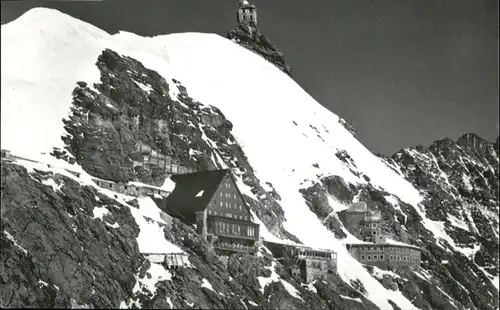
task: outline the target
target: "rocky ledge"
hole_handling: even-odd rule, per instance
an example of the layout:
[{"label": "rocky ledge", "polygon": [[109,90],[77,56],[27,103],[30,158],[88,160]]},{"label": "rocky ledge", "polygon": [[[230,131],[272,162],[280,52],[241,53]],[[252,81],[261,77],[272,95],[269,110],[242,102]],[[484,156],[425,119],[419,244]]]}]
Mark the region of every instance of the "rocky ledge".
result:
[{"label": "rocky ledge", "polygon": [[240,25],[229,32],[226,36],[229,39],[243,47],[261,56],[287,74],[291,77],[291,71],[290,66],[286,64],[283,54],[270,42],[268,38],[261,33],[257,28],[250,32],[247,27],[245,27]]}]

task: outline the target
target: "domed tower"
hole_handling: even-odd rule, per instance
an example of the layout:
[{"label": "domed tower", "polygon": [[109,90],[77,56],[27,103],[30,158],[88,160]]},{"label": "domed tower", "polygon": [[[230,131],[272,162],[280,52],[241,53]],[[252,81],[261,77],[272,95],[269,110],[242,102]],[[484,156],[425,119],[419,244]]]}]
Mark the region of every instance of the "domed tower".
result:
[{"label": "domed tower", "polygon": [[252,29],[257,27],[257,16],[256,7],[247,0],[239,0],[238,4],[237,19],[238,24],[248,27],[248,29]]}]

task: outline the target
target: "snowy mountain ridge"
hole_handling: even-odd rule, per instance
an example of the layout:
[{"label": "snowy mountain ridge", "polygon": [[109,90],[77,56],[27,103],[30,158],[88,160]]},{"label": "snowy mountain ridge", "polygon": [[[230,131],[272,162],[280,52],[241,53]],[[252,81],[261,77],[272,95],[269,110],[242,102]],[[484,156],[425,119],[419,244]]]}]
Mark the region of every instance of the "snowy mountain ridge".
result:
[{"label": "snowy mountain ridge", "polygon": [[[237,169],[238,182],[260,220],[262,234],[267,240],[292,235],[308,246],[333,249],[338,252],[338,272],[341,279],[353,287],[353,281],[361,283],[363,295],[381,309],[392,309],[394,304],[403,309],[419,308],[402,291],[388,289],[347,253],[341,240],[311,209],[300,191],[334,176],[357,187],[356,199],[363,199],[364,192],[382,192],[392,206],[405,216],[422,221],[415,235],[428,234],[437,236],[449,244],[454,242],[442,226],[442,219],[428,215],[428,195],[405,168],[411,167],[395,155],[394,162],[384,161],[372,154],[339,123],[339,117],[324,108],[281,71],[258,56],[217,35],[194,33],[175,34],[146,38],[124,32],[113,35],[54,10],[37,8],[31,10],[16,20],[2,27],[2,148],[32,158],[43,158],[40,153],[49,153],[55,148],[68,150],[85,172],[91,171],[87,163],[81,162],[74,145],[91,149],[88,137],[106,137],[94,131],[112,132],[115,120],[107,121],[105,116],[118,112],[121,104],[152,107],[151,120],[157,115],[175,115],[174,130],[167,134],[171,146],[185,156],[185,163]],[[162,175],[145,180],[128,171],[117,173],[111,167],[107,170],[95,169],[99,176],[117,180],[158,182]],[[218,125],[209,125],[197,120],[206,117],[230,124],[230,131],[222,136],[213,129]],[[323,191],[330,209],[339,210],[354,200],[343,201],[328,191]],[[499,301],[497,292],[489,302],[469,301],[462,303],[478,308]],[[159,116],[150,123],[161,132],[166,125]],[[272,206],[274,214],[281,212],[284,220],[275,222],[267,213]],[[168,102],[176,113],[161,110],[164,102]],[[93,165],[102,164],[96,154],[91,159]],[[76,87],[76,81],[83,81],[90,87]],[[498,212],[498,200],[488,210]],[[131,141],[140,137],[132,133],[133,138],[121,137]],[[90,101],[98,103],[89,108],[85,103]],[[124,141],[121,155],[128,149]],[[398,221],[397,227],[409,227]],[[451,296],[448,305],[456,302]],[[405,234],[396,233],[397,240]],[[181,129],[183,123],[189,130]]]}]

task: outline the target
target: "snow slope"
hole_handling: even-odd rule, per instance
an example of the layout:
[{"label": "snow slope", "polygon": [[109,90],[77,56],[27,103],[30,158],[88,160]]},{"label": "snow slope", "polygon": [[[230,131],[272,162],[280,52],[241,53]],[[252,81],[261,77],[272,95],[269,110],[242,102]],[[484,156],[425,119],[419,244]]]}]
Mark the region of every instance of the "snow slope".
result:
[{"label": "snow slope", "polygon": [[77,81],[98,82],[99,76],[95,63],[103,48],[109,48],[121,54],[135,58],[167,79],[172,89],[176,88],[171,78],[179,79],[192,97],[204,104],[217,106],[234,125],[233,133],[242,147],[261,182],[270,182],[282,198],[280,202],[286,217],[285,227],[307,245],[335,249],[338,253],[338,272],[347,283],[359,278],[367,291],[367,297],[383,309],[391,309],[388,298],[404,309],[415,308],[400,293],[386,290],[349,255],[344,247],[307,207],[298,189],[304,180],[317,181],[318,176],[336,174],[353,183],[367,183],[364,179],[354,176],[334,154],[343,149],[352,157],[358,169],[370,178],[373,185],[378,186],[417,208],[421,198],[417,190],[409,183],[390,169],[358,141],[338,121],[338,116],[325,109],[283,72],[253,53],[218,35],[197,33],[174,34],[147,38],[124,32],[111,35],[93,26],[51,9],[36,8],[29,11],[16,20],[1,27],[2,53],[1,131],[2,147],[24,156],[38,157],[40,152],[50,152],[53,146],[61,147],[62,119],[68,115],[71,99],[71,93]]}]

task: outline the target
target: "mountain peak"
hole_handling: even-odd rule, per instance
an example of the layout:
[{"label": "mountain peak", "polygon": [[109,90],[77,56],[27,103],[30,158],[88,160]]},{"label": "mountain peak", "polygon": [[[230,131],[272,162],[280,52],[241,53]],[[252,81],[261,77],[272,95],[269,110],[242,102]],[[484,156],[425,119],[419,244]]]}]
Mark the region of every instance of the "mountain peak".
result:
[{"label": "mountain peak", "polygon": [[287,74],[291,77],[291,69],[286,63],[283,55],[259,30],[257,22],[257,10],[255,5],[251,4],[246,0],[240,2],[239,0],[237,14],[237,27],[229,32],[226,36],[229,39],[243,47],[261,56]]},{"label": "mountain peak", "polygon": [[[83,23],[83,22],[75,18],[56,9],[41,7],[36,7],[27,11],[16,19],[5,25],[16,24],[21,24],[33,26],[38,25],[42,25],[50,21],[59,23],[62,22],[69,23],[67,22],[78,23]],[[1,26],[4,27],[4,25]]]}]

